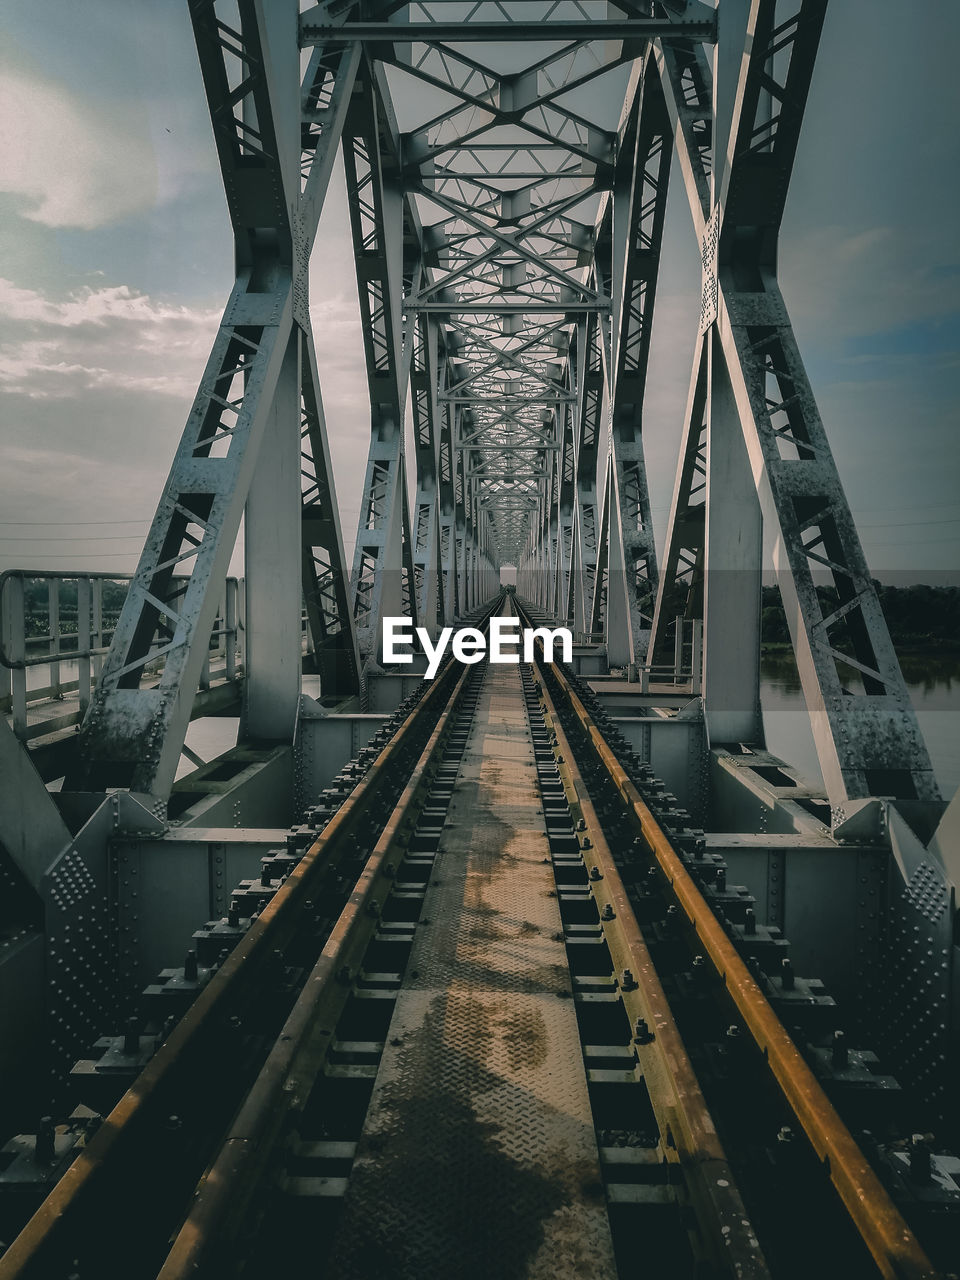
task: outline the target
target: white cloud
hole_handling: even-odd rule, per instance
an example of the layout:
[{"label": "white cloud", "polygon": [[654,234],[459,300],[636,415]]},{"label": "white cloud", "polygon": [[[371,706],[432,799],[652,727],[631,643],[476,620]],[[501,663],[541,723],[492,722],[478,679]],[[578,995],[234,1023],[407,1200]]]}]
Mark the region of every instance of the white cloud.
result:
[{"label": "white cloud", "polygon": [[150,207],[156,199],[156,174],[137,131],[126,118],[120,119],[90,105],[62,87],[13,67],[0,72],[0,118],[17,123],[0,134],[0,190],[22,197],[22,216],[48,226],[94,228]]},{"label": "white cloud", "polygon": [[787,305],[798,328],[809,331],[812,341],[837,341],[881,333],[943,318],[956,310],[957,271],[944,245],[915,229],[881,226],[853,232],[847,227],[834,225],[814,227],[784,241],[780,276]]},{"label": "white cloud", "polygon": [[192,398],[219,319],[219,311],[175,305],[140,294],[124,285],[82,289],[63,299],[53,299],[34,289],[24,288],[0,277],[0,387],[36,399],[61,399],[105,388],[146,392],[167,396]]},{"label": "white cloud", "polygon": [[9,64],[0,67],[0,119],[16,123],[0,132],[0,191],[15,195],[20,216],[45,226],[90,229],[113,224],[177,199],[196,176],[208,174],[212,161],[210,144],[196,135],[193,116],[180,101],[159,102],[143,97],[99,103],[33,71]]},{"label": "white cloud", "polygon": [[[7,519],[31,520],[52,501],[71,518],[76,505],[79,519],[140,509],[148,517],[171,460],[221,318],[220,307],[187,307],[116,284],[94,284],[61,297],[0,278],[0,390],[4,424],[0,441],[0,503]],[[361,329],[355,295],[328,287],[311,309],[333,465],[348,540],[352,535],[369,438],[369,413]],[[32,550],[21,544],[15,554],[55,554],[46,543]]]}]

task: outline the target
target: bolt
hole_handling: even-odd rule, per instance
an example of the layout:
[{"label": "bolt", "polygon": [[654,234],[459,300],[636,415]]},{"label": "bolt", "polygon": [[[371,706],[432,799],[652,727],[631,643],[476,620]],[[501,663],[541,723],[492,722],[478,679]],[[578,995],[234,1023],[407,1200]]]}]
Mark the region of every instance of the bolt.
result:
[{"label": "bolt", "polygon": [[756,934],[757,930],[757,925],[755,911],[751,908],[747,908],[745,912],[744,923],[744,933],[748,936],[752,936]]},{"label": "bolt", "polygon": [[849,1064],[849,1051],[843,1030],[837,1030],[833,1033],[832,1042],[832,1065],[836,1070],[845,1070]]},{"label": "bolt", "polygon": [[196,950],[189,950],[186,955],[183,968],[183,976],[185,981],[190,982],[195,982],[198,978],[198,960]]},{"label": "bolt", "polygon": [[38,1163],[51,1163],[55,1156],[55,1127],[51,1116],[44,1116],[40,1120],[35,1139],[35,1157]]},{"label": "bolt", "polygon": [[126,1056],[133,1056],[139,1053],[139,1026],[137,1017],[129,1017],[126,1022],[125,1031],[123,1041],[123,1054]]},{"label": "bolt", "polygon": [[781,982],[783,991],[793,991],[795,988],[795,976],[790,959],[785,957],[781,962]]},{"label": "bolt", "polygon": [[595,882],[603,879],[602,874],[598,866],[595,865],[591,867],[589,875],[590,880]]},{"label": "bolt", "polygon": [[601,920],[608,921],[615,918],[615,913],[611,904],[605,904],[601,912]]},{"label": "bolt", "polygon": [[635,1024],[635,1042],[641,1044],[647,1044],[653,1041],[654,1037],[649,1028],[647,1021],[641,1017],[637,1017]]},{"label": "bolt", "polygon": [[620,984],[622,991],[630,991],[636,989],[638,985],[630,969],[625,968],[622,972]]},{"label": "bolt", "polygon": [[932,1180],[932,1160],[929,1144],[931,1135],[923,1134],[912,1134],[910,1141],[909,1158],[910,1176],[913,1181],[919,1185],[928,1185]]}]

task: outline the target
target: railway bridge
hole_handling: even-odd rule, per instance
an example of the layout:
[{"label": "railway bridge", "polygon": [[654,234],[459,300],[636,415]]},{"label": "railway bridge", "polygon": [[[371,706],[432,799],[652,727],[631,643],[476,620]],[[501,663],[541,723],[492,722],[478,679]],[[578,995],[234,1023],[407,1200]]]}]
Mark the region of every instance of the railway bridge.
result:
[{"label": "railway bridge", "polygon": [[[417,0],[326,0],[188,0],[235,245],[236,278],[134,575],[3,573],[0,747],[0,1280],[284,1276],[378,1277],[931,1277],[960,1271],[960,1142],[956,920],[960,809],[940,795],[777,280],[777,245],[827,0]],[[308,269],[337,156],[346,175],[370,408],[370,441],[352,564],[347,563],[308,304]],[[698,332],[676,336],[694,351],[666,541],[655,546],[644,455],[645,393],[670,180],[686,199],[703,270]],[[764,571],[779,585],[823,780],[814,785],[766,747],[760,704],[760,593]],[[186,741],[192,720],[238,716],[237,743],[206,761]],[[498,663],[482,652],[491,626],[529,630],[532,648]],[[26,599],[45,609],[43,635],[27,634]],[[401,652],[384,638],[399,618],[412,642]],[[239,539],[243,578],[229,576]]]}]

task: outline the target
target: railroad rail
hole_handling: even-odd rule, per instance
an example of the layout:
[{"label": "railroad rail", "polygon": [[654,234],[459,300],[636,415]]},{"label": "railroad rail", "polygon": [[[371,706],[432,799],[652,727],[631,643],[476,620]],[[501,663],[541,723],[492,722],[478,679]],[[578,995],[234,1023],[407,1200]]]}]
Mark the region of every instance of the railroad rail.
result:
[{"label": "railroad rail", "polygon": [[[830,1002],[784,966],[781,941],[752,922],[748,900],[725,883],[688,819],[628,752],[575,676],[540,655],[535,666],[446,665],[426,682],[252,880],[237,886],[229,915],[199,928],[185,964],[148,989],[149,1001],[106,1046],[114,1072],[88,1073],[101,1091],[131,1083],[99,1125],[89,1111],[43,1131],[20,1157],[61,1176],[0,1259],[0,1280],[262,1275],[283,1249],[285,1274],[346,1276],[633,1275],[772,1277],[935,1277],[939,1273],[784,1025],[784,1009],[806,1026],[833,1015]],[[773,959],[779,985],[776,1006],[765,971]]]}]

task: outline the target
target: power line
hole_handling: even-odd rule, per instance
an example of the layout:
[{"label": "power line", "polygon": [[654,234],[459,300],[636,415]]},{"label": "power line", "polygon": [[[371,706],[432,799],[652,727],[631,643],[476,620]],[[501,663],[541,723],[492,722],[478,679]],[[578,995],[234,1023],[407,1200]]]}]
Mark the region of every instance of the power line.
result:
[{"label": "power line", "polygon": [[126,524],[149,525],[152,520],[139,518],[123,520],[116,519],[108,520],[80,521],[8,521],[0,520],[0,525],[8,525],[18,527],[64,527],[71,528]]},{"label": "power line", "polygon": [[861,528],[872,528],[883,529],[903,527],[914,527],[947,524],[955,524],[960,523],[960,517],[951,517],[942,519],[923,521],[897,522],[886,522],[878,524],[862,524],[857,527]]},{"label": "power line", "polygon": [[133,541],[140,542],[140,535],[83,536],[79,539],[72,539],[67,535],[56,537],[44,537],[40,536],[20,537],[4,535],[0,532],[0,542],[6,542],[10,541],[31,543],[40,542],[74,542],[78,540],[85,542]]},{"label": "power line", "polygon": [[[32,558],[42,558],[53,559],[58,561],[79,559],[88,561],[92,558],[90,554],[77,553],[60,554],[55,552],[47,553],[36,553],[24,552],[24,556]],[[138,552],[96,552],[96,558],[112,558],[121,557],[135,560],[138,556]]]},{"label": "power line", "polygon": [[[871,547],[881,546],[894,547],[899,547],[905,550],[914,549],[920,549],[920,544],[905,544],[899,541],[880,541],[871,543]],[[958,540],[956,535],[946,535],[948,536],[928,539],[923,545],[937,545],[947,543],[954,543]]]},{"label": "power line", "polygon": [[[903,506],[892,506],[886,505],[875,508],[856,508],[854,512],[869,513],[888,511],[905,511],[917,509],[917,503],[913,503]],[[933,503],[924,503],[924,509],[938,509],[944,507],[956,507],[960,506],[960,501],[952,500],[952,501]]]}]

